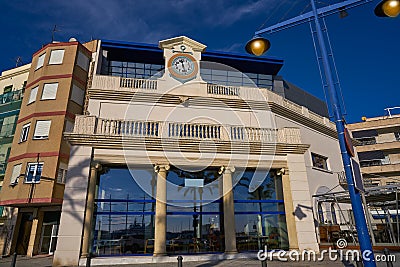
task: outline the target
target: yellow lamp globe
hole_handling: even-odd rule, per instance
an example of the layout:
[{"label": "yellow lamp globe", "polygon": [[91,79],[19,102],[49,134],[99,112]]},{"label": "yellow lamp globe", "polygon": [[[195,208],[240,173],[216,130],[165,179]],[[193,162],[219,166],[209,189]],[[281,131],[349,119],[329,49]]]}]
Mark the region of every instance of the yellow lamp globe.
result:
[{"label": "yellow lamp globe", "polygon": [[383,11],[387,16],[392,17],[397,17],[400,13],[400,0],[390,0],[383,3],[382,7]]},{"label": "yellow lamp globe", "polygon": [[245,49],[248,52],[246,53],[252,54],[258,56],[260,56],[266,52],[270,47],[271,46],[269,41],[268,40],[261,37],[255,37],[247,43]]}]

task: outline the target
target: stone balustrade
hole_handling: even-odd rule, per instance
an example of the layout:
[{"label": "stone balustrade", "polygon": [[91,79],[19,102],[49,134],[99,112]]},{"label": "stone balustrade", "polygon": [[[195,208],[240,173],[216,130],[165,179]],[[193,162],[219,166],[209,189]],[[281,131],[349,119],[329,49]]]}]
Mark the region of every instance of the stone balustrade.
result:
[{"label": "stone balustrade", "polygon": [[118,136],[131,137],[150,137],[159,138],[209,140],[229,141],[236,142],[244,141],[270,143],[278,143],[301,144],[300,131],[298,128],[284,128],[280,129],[262,128],[247,127],[230,125],[219,125],[202,123],[192,123],[145,121],[132,121],[118,120],[99,118],[95,116],[85,115],[77,115],[75,121],[73,134],[92,135]]},{"label": "stone balustrade", "polygon": [[[236,98],[240,96],[244,99],[246,95],[251,95],[250,90],[261,90],[268,102],[272,102],[284,107],[289,110],[327,127],[335,130],[335,124],[328,119],[313,112],[304,107],[286,99],[272,91],[269,90],[249,87],[237,86],[228,86],[208,83],[204,93],[210,97],[214,97]],[[92,89],[100,90],[131,91],[140,91],[144,92],[148,91],[153,93],[159,91],[159,84],[160,80],[139,79],[100,75],[93,75]]]}]

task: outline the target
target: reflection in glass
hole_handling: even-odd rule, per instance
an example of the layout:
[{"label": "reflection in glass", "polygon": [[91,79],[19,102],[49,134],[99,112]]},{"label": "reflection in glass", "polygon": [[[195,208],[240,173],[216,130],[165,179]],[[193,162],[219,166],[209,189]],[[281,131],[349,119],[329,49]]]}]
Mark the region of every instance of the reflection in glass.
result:
[{"label": "reflection in glass", "polygon": [[133,171],[135,180],[127,168],[110,168],[107,173],[100,176],[96,201],[95,222],[93,238],[93,246],[92,250],[93,254],[98,256],[103,255],[138,254],[148,254],[153,252],[154,236],[154,226],[155,200],[149,195],[136,183],[135,179],[147,179],[149,185],[153,187],[152,191],[155,191],[155,184],[154,171],[150,170],[137,170]]},{"label": "reflection in glass", "polygon": [[269,249],[288,249],[288,240],[285,215],[283,198],[282,183],[281,176],[277,176],[273,171],[269,172],[257,189],[252,192],[248,191],[251,180],[255,177],[255,171],[251,170],[246,170],[233,178],[239,181],[234,189],[235,214],[236,238],[238,251],[255,251],[264,248],[264,245],[267,245]]}]

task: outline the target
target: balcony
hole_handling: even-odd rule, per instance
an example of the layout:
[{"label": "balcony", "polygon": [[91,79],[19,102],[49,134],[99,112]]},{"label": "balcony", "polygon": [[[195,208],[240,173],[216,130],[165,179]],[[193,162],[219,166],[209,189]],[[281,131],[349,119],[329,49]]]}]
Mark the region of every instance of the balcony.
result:
[{"label": "balcony", "polygon": [[80,134],[91,135],[122,136],[127,137],[145,137],[162,138],[200,140],[238,141],[249,141],[275,143],[281,141],[293,143],[300,143],[300,132],[295,128],[285,128],[288,132],[280,132],[276,129],[244,127],[242,126],[205,124],[172,122],[152,121],[135,121],[115,120],[99,118],[92,116],[81,115],[76,117],[75,122],[74,133]]},{"label": "balcony", "polygon": [[[188,90],[188,88],[176,89],[173,93],[178,95],[187,95],[189,91],[194,97],[198,96],[222,99],[231,99],[244,102],[245,105],[260,105],[262,101],[259,94],[254,94],[254,90],[260,90],[264,96],[266,101],[275,104],[270,107],[276,113],[285,113],[284,115],[291,118],[294,116],[299,121],[306,124],[311,127],[317,127],[332,136],[337,136],[335,124],[328,119],[310,111],[306,108],[288,100],[270,90],[253,87],[243,86],[230,86],[207,83],[198,83],[196,90]],[[92,96],[98,95],[98,97],[116,100],[126,99],[130,100],[133,95],[127,95],[127,92],[135,93],[138,92],[145,94],[155,94],[164,95],[167,100],[168,97],[168,104],[177,101],[164,93],[172,94],[168,85],[162,79],[154,80],[127,78],[114,76],[100,75],[94,75],[91,88],[89,90]],[[176,104],[180,104],[179,99]],[[266,104],[264,108],[269,108]],[[240,103],[237,103],[238,107]]]},{"label": "balcony", "polygon": [[0,105],[9,103],[17,101],[22,100],[23,95],[24,91],[24,89],[20,89],[20,90],[8,92],[0,95]]},{"label": "balcony", "polygon": [[99,148],[111,148],[124,149],[128,147],[135,150],[162,151],[167,150],[171,151],[192,152],[196,153],[209,151],[222,153],[257,154],[273,154],[304,153],[309,147],[309,145],[301,143],[300,128],[285,128],[279,129],[247,127],[235,125],[227,125],[200,123],[192,123],[161,121],[136,121],[116,120],[100,118],[94,116],[80,115],[76,117],[73,133],[63,133],[67,140],[73,145],[87,145]]},{"label": "balcony", "polygon": [[370,164],[362,164],[361,163],[362,173],[369,174],[385,174],[383,173],[390,174],[394,174],[399,175],[400,173],[400,163],[392,164],[384,164],[380,161],[376,160],[377,161],[371,161]]}]

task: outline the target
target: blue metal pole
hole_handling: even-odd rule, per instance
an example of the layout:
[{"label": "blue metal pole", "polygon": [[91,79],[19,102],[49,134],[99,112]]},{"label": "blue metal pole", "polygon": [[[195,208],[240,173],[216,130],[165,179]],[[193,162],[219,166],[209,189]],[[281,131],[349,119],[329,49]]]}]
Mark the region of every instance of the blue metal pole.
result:
[{"label": "blue metal pole", "polygon": [[319,23],[319,19],[315,3],[315,0],[311,0],[312,7],[316,26],[316,31],[317,37],[321,51],[322,60],[326,79],[328,84],[328,91],[330,98],[335,122],[338,135],[339,142],[346,178],[348,184],[348,188],[351,201],[352,209],[354,215],[360,248],[363,256],[364,267],[376,267],[372,247],[362,204],[360,193],[359,191],[355,189],[354,181],[352,171],[350,157],[346,149],[344,131],[345,126],[344,124],[342,112],[339,104],[337,91],[334,85],[333,79],[326,47],[320,24]]}]

